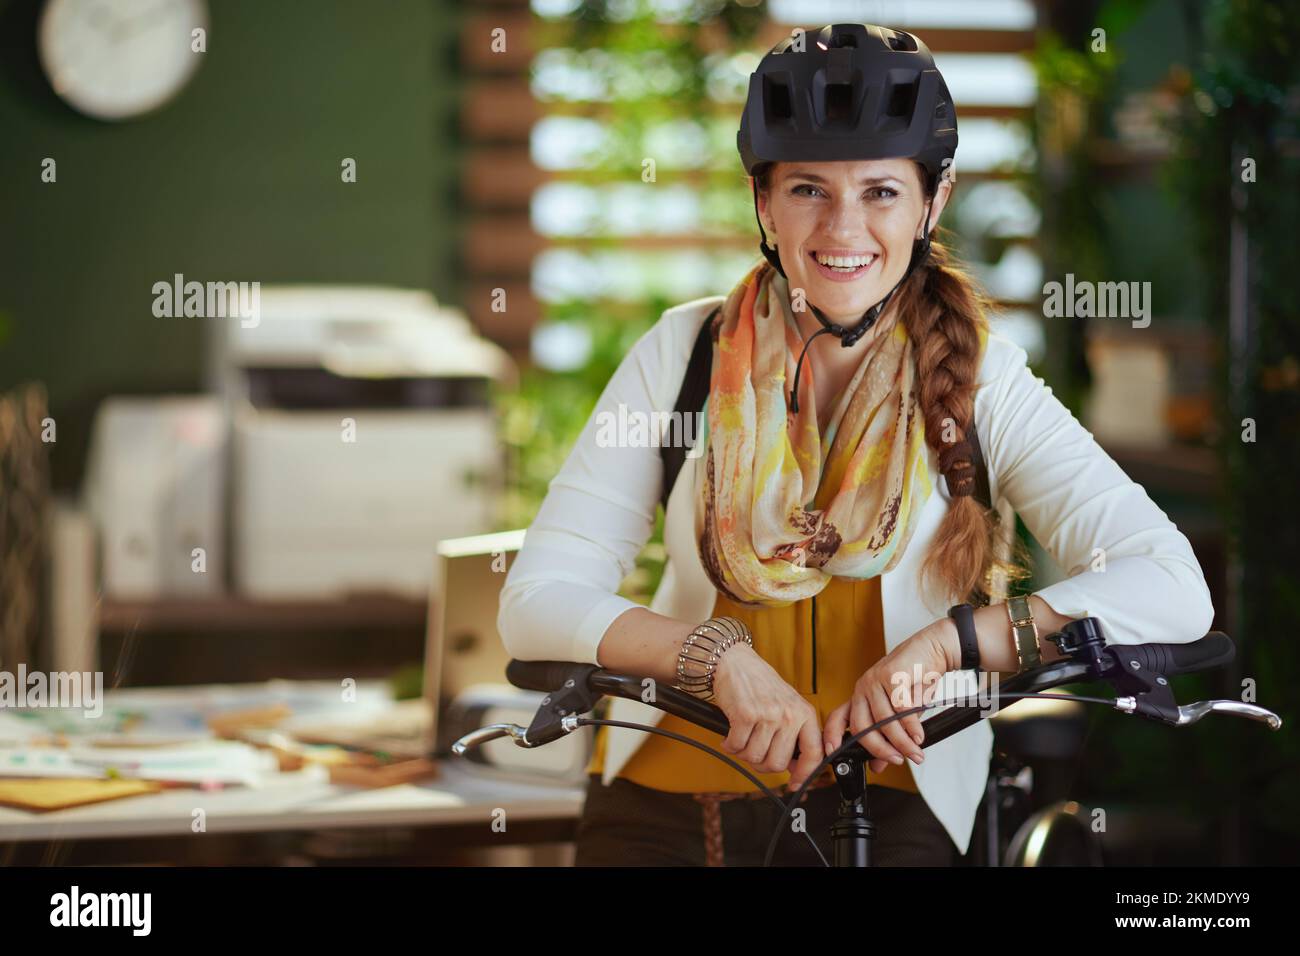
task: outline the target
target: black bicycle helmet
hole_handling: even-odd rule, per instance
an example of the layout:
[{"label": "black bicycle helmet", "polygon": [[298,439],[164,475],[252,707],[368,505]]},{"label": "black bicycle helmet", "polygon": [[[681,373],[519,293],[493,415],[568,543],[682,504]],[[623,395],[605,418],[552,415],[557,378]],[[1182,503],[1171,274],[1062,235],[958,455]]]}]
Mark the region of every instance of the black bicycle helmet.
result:
[{"label": "black bicycle helmet", "polygon": [[[955,153],[958,141],[956,115],[951,96],[927,46],[915,35],[867,23],[828,24],[815,34],[795,30],[765,55],[752,75],[736,141],[745,170],[751,177],[760,162],[801,161],[820,162],[862,159],[909,158],[921,163],[928,172],[930,193]],[[829,321],[815,305],[808,303],[823,328],[810,337],[803,350],[823,331],[837,335],[845,348],[853,345],[870,329],[897,290],[929,253],[928,209],[925,237],[915,242],[909,267],[894,288],[850,329]],[[757,183],[755,179],[754,198],[763,255],[783,277],[787,276],[776,251],[768,245],[757,207]],[[797,413],[797,386],[801,355],[795,378],[791,407]]]}]

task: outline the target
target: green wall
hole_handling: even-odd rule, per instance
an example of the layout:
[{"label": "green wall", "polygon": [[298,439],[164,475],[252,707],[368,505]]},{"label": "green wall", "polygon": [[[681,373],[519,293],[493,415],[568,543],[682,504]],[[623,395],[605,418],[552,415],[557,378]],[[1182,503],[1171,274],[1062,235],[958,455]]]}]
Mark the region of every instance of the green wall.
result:
[{"label": "green wall", "polygon": [[[441,300],[457,303],[456,167],[457,33],[451,0],[275,0],[213,0],[204,62],[178,98],[151,116],[118,124],[84,118],[59,101],[43,78],[34,44],[39,0],[0,0],[0,310],[9,320],[0,345],[0,390],[33,378],[46,383],[60,431],[53,467],[58,485],[76,481],[90,413],[103,394],[197,389],[201,384],[205,319],[153,317],[151,285],[178,272],[198,281],[361,282],[428,288]],[[343,184],[339,165],[345,156],[357,159],[357,183]],[[41,162],[47,156],[57,161],[57,183],[41,183]]]}]

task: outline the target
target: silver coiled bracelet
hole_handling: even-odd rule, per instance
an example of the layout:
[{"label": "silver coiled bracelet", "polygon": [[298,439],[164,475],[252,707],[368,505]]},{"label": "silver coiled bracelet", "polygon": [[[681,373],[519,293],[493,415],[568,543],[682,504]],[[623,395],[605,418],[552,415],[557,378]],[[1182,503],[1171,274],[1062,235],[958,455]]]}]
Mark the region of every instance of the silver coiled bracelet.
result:
[{"label": "silver coiled bracelet", "polygon": [[685,640],[678,657],[677,670],[678,680],[675,687],[705,701],[710,701],[714,697],[713,680],[718,662],[723,652],[741,641],[753,647],[752,638],[744,624],[732,617],[709,618],[697,626]]}]

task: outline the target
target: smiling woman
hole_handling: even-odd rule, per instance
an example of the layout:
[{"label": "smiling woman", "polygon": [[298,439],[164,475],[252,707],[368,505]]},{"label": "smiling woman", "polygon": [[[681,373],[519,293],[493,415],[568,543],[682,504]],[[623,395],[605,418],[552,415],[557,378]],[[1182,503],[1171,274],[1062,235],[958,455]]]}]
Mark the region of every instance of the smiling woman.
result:
[{"label": "smiling woman", "polygon": [[[1112,643],[1188,642],[1205,634],[1213,614],[1204,577],[1186,539],[1028,368],[1024,350],[989,330],[985,301],[933,234],[953,186],[947,172],[957,149],[956,114],[945,82],[917,36],[852,22],[792,34],[767,53],[752,76],[737,143],[754,198],[763,256],[728,293],[670,308],[621,363],[531,526],[502,591],[498,627],[511,655],[522,660],[576,660],[668,683],[718,704],[731,728],[726,740],[634,701],[612,701],[609,718],[659,726],[718,747],[748,764],[773,789],[799,787],[842,738],[940,693],[938,676],[974,667],[1009,673],[1055,659],[1055,648],[1037,639],[1076,618],[1097,616]],[[604,726],[598,736],[575,858],[579,864],[757,863],[770,835],[753,782],[671,739]],[[988,774],[992,732],[982,721],[923,755],[921,722],[915,714],[861,738],[872,759],[873,864],[948,865],[967,850]],[[666,478],[658,450],[640,443],[600,445],[598,424],[617,409],[652,414],[667,411],[698,354],[710,361],[698,459],[681,469],[666,500],[664,581],[647,609],[615,593],[652,529]],[[993,512],[974,498],[976,446],[986,450],[991,501],[1005,500],[1059,566],[1077,573],[1030,596],[1006,601],[997,580],[1021,572],[992,546]],[[805,792],[807,834],[820,836],[825,854],[839,795],[830,768]],[[1087,574],[1098,548],[1111,573]],[[788,863],[816,862],[801,849],[789,848]],[[974,592],[984,607],[957,605]]]}]

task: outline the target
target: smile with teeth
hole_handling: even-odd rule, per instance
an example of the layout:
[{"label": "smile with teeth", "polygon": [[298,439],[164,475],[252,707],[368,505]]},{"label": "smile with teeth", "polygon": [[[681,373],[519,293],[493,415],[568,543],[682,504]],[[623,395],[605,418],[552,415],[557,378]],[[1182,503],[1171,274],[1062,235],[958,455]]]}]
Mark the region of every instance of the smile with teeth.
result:
[{"label": "smile with teeth", "polygon": [[870,265],[876,259],[875,255],[833,256],[815,252],[810,254],[818,264],[837,272],[852,273]]}]

